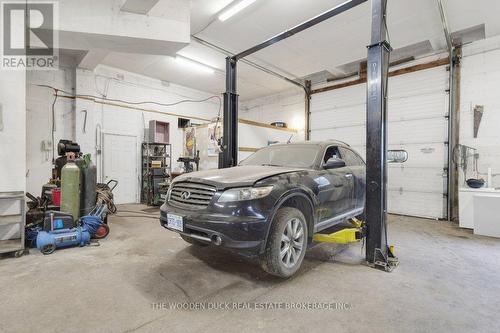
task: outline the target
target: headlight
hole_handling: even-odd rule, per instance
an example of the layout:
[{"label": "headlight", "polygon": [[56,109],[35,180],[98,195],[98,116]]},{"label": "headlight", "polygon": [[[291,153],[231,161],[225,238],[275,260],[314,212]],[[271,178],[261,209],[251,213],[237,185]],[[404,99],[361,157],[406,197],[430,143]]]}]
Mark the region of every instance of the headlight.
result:
[{"label": "headlight", "polygon": [[231,189],[224,191],[220,197],[219,196],[218,202],[230,202],[250,200],[257,199],[267,196],[272,190],[274,186],[267,186],[263,187],[253,187],[237,188]]}]

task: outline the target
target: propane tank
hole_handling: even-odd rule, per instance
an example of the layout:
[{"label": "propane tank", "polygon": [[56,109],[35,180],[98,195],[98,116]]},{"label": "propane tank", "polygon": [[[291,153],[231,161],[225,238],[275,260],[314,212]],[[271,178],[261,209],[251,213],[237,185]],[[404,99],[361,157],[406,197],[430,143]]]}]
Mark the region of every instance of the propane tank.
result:
[{"label": "propane tank", "polygon": [[49,232],[43,231],[38,232],[36,240],[36,245],[39,250],[44,254],[50,254],[54,252],[56,248],[68,247],[77,245],[82,246],[88,245],[90,242],[90,235],[89,231],[85,228],[79,227],[69,229],[62,229]]},{"label": "propane tank", "polygon": [[80,216],[84,216],[89,214],[95,206],[96,202],[97,173],[97,168],[92,162],[90,158],[90,154],[86,154],[83,159],[79,158],[75,160],[76,165],[80,168],[82,184],[81,183],[80,208]]},{"label": "propane tank", "polygon": [[61,174],[61,212],[71,213],[74,221],[79,220],[80,206],[81,176],[81,172],[79,167],[72,160],[68,160],[67,164],[62,168]]}]

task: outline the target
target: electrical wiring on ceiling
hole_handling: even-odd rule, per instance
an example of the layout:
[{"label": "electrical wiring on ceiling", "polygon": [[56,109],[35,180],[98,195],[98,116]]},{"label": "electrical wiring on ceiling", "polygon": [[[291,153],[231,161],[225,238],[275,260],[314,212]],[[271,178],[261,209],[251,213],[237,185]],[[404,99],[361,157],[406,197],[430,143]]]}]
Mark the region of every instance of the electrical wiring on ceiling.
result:
[{"label": "electrical wiring on ceiling", "polygon": [[[170,103],[164,103],[153,101],[144,101],[136,102],[119,99],[108,98],[104,95],[101,97],[93,95],[83,94],[74,94],[70,92],[48,85],[43,85],[39,84],[36,86],[52,89],[54,92],[54,101],[52,107],[52,117],[53,121],[52,130],[54,133],[55,129],[54,125],[55,123],[55,113],[54,106],[56,101],[58,97],[75,98],[85,98],[92,99],[95,101],[99,101],[116,102],[124,104],[133,105],[138,105],[151,104],[163,107],[170,107],[185,103],[200,103],[208,101],[212,99],[218,99],[218,112],[217,117],[215,117],[216,128],[218,127],[221,118],[222,104],[222,100],[221,96],[215,95],[210,96],[206,98],[200,99],[186,99],[180,100],[176,102]],[[64,94],[59,94],[60,91]],[[185,116],[188,118],[190,116]],[[54,157],[54,150],[53,155]]]},{"label": "electrical wiring on ceiling", "polygon": [[165,107],[169,107],[174,106],[185,103],[199,103],[207,101],[213,99],[217,99],[219,102],[219,110],[222,104],[222,101],[221,97],[217,95],[213,95],[203,99],[185,99],[172,103],[164,103],[153,101],[146,101],[134,102],[120,99],[116,99],[105,97],[101,97],[93,95],[83,94],[74,94],[70,92],[47,85],[36,85],[38,86],[53,89],[57,95],[59,91],[66,95],[58,95],[62,97],[85,98],[91,98],[104,101],[115,102],[132,105],[136,105],[151,104]]}]

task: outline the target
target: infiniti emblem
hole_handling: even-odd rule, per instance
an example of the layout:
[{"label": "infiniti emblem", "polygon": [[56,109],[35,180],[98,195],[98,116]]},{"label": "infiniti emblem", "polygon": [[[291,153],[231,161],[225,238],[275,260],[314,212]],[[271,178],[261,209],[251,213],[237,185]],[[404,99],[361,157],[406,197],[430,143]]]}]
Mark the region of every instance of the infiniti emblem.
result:
[{"label": "infiniti emblem", "polygon": [[191,192],[187,191],[183,191],[180,196],[181,196],[182,199],[186,200],[190,198],[191,196]]}]

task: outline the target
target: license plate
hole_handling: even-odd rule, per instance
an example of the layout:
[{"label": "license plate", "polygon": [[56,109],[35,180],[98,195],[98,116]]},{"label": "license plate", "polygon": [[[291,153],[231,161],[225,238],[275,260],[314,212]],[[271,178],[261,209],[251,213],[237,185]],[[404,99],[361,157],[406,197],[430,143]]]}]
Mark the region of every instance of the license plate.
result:
[{"label": "license plate", "polygon": [[167,225],[168,227],[179,231],[183,231],[183,217],[178,215],[172,214],[167,214]]}]

